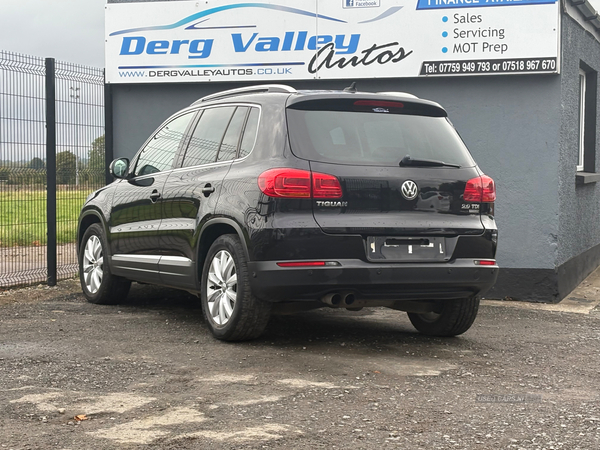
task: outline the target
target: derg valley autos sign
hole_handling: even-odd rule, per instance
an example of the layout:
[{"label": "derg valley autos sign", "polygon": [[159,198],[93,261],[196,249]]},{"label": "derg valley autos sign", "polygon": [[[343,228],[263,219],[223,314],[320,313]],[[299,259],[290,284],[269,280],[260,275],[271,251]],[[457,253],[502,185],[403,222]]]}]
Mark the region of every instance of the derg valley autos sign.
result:
[{"label": "derg valley autos sign", "polygon": [[560,14],[558,0],[286,0],[246,3],[230,0],[154,2],[108,4],[106,8],[106,76],[109,83],[179,82],[257,80],[341,79],[350,78],[403,77],[558,72],[558,63]]}]

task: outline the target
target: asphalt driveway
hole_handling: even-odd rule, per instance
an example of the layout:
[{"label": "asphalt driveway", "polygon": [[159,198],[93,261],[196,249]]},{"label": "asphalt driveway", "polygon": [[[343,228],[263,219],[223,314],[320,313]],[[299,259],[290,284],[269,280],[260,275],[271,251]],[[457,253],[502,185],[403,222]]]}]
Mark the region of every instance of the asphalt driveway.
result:
[{"label": "asphalt driveway", "polygon": [[600,271],[559,306],[485,302],[473,327],[461,337],[446,339],[418,336],[404,313],[383,309],[359,311],[323,310],[274,317],[263,339],[235,345],[214,340],[204,323],[196,300],[188,294],[135,284],[128,302],[117,307],[86,304],[75,280],[62,281],[57,288],[40,287],[0,292],[0,449],[110,449],[299,448],[500,449],[599,449],[600,441]]}]

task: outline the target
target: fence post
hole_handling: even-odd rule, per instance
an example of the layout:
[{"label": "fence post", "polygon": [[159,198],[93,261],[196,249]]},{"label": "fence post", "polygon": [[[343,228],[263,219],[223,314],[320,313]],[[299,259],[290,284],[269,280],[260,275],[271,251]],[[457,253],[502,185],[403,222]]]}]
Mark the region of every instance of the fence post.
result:
[{"label": "fence post", "polygon": [[104,90],[104,100],[105,122],[105,183],[110,184],[113,180],[113,179],[109,172],[108,168],[114,157],[113,144],[113,115],[112,92],[111,85],[106,83],[106,77],[105,75]]},{"label": "fence post", "polygon": [[48,286],[55,286],[57,281],[57,245],[56,222],[56,212],[57,208],[56,199],[56,112],[55,71],[55,62],[54,58],[45,58],[45,65],[46,70],[45,77],[46,103],[46,157],[47,179],[47,282]]}]

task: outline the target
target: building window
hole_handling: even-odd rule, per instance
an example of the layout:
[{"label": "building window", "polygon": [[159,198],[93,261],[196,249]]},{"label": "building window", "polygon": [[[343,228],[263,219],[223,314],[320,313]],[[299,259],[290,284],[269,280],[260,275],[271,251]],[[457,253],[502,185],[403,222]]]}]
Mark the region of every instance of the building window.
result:
[{"label": "building window", "polygon": [[597,99],[597,87],[598,73],[585,63],[581,62],[579,73],[579,129],[578,146],[577,173],[578,183],[583,183],[596,182],[600,181],[600,173],[596,173],[596,143]]},{"label": "building window", "polygon": [[578,154],[577,171],[583,171],[584,169],[585,141],[586,103],[586,81],[587,75],[584,70],[580,69],[579,74],[579,129]]}]

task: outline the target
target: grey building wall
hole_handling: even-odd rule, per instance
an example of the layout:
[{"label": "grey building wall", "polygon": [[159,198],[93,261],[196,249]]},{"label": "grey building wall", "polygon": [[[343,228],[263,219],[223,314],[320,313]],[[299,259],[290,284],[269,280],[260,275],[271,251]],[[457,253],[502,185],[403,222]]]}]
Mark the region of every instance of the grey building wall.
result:
[{"label": "grey building wall", "polygon": [[[596,72],[600,71],[600,43],[597,36],[584,29],[582,25],[568,15],[564,15],[562,25],[561,115],[559,168],[559,239],[557,265],[559,276],[559,290],[565,294],[593,270],[600,262],[600,183],[595,183],[580,185],[576,184],[575,179],[578,151],[579,129],[579,71],[581,61]],[[600,127],[596,123],[595,172],[600,173]],[[600,89],[597,93],[596,103],[597,117],[600,117]]]},{"label": "grey building wall", "polygon": [[[563,56],[561,82],[561,105],[562,113],[560,134],[559,189],[559,243],[557,265],[560,265],[583,252],[600,244],[600,185],[596,183],[576,186],[575,179],[578,152],[579,126],[579,78],[580,60],[596,71],[600,71],[600,44],[590,33],[586,31],[575,21],[568,16],[564,16],[562,28]],[[600,161],[598,149],[600,142],[600,127],[596,127],[596,172],[600,172]],[[597,110],[600,105],[600,97],[597,97]]]}]

